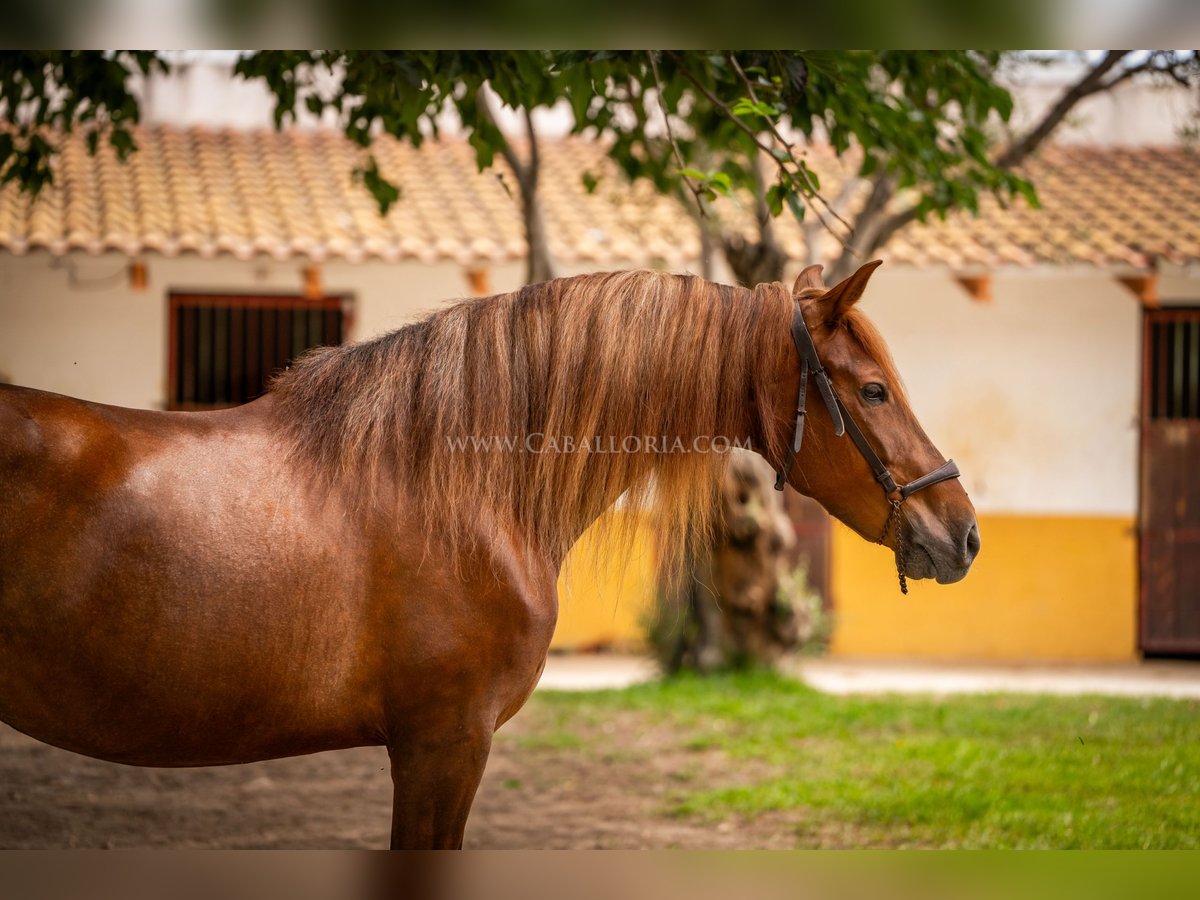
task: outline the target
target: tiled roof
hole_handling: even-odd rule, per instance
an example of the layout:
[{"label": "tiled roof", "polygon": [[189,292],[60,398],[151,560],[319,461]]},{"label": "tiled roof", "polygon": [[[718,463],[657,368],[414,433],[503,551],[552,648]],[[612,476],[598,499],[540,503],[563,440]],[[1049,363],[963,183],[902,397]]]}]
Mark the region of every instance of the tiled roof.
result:
[{"label": "tiled roof", "polygon": [[[477,173],[473,152],[463,140],[428,141],[419,149],[384,138],[373,146],[383,173],[400,184],[403,196],[385,218],[350,173],[362,162],[362,151],[332,131],[220,131],[159,127],[136,129],[137,152],[121,165],[106,147],[90,158],[79,134],[63,140],[55,184],[32,202],[11,184],[0,190],[0,247],[16,253],[42,247],[60,255],[68,250],[215,254],[310,258],[455,260],[463,263],[520,259],[525,253],[515,181],[501,162],[493,171]],[[958,268],[1070,263],[1142,267],[1156,257],[1180,264],[1200,260],[1200,156],[1185,148],[1123,149],[1048,147],[1026,170],[1038,188],[1043,208],[1035,211],[1018,198],[1002,209],[994,199],[984,198],[978,218],[963,214],[902,230],[881,253],[894,262],[922,266],[946,265]],[[571,139],[544,143],[541,197],[553,254],[562,263],[686,265],[700,253],[697,231],[675,201],[657,195],[647,183],[625,183],[599,142]],[[809,152],[827,197],[838,193],[838,162],[815,148]],[[792,256],[805,257],[802,230],[786,215],[779,220],[779,236]],[[732,223],[749,223],[747,210],[722,200],[721,214]],[[601,176],[598,189],[589,195],[580,181],[584,171]]]}]

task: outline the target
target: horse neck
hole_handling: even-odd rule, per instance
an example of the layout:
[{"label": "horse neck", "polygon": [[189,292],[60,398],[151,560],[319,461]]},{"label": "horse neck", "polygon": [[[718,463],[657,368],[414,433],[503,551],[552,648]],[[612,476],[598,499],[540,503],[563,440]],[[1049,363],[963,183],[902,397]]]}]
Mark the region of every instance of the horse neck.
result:
[{"label": "horse neck", "polygon": [[[544,399],[549,413],[539,426],[545,438],[573,438],[588,437],[590,451],[536,457],[531,468],[515,474],[517,481],[543,493],[532,506],[552,516],[545,503],[565,503],[571,510],[570,527],[555,548],[558,560],[594,521],[606,515],[623,495],[631,513],[651,505],[672,507],[696,517],[711,514],[696,508],[701,495],[716,490],[729,449],[743,445],[772,457],[771,447],[780,441],[769,426],[784,385],[795,382],[795,362],[772,346],[760,353],[751,322],[759,318],[758,310],[743,323],[735,316],[723,325],[719,312],[697,301],[680,319],[695,326],[669,329],[660,359],[638,359],[635,347],[653,339],[631,333],[628,342],[595,342],[586,352],[607,355],[577,369],[577,373],[600,372],[600,377],[580,377],[552,385],[553,393]],[[735,297],[748,308],[765,302],[762,292]],[[785,328],[765,332],[782,342],[788,340]],[[525,526],[536,532],[538,522],[526,518]],[[514,466],[528,466],[531,460],[516,458]],[[721,303],[715,293],[704,302]],[[660,527],[668,531],[674,526],[668,521]]]}]

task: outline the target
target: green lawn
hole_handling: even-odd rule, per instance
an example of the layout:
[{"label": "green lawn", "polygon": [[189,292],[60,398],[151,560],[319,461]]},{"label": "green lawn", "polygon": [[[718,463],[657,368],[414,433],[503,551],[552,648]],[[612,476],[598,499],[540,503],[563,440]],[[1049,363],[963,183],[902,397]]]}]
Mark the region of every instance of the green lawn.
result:
[{"label": "green lawn", "polygon": [[688,677],[621,690],[584,693],[538,692],[532,703],[547,726],[527,740],[606,753],[620,752],[620,747],[596,748],[595,724],[618,714],[670,734],[671,752],[720,757],[734,778],[681,776],[665,811],[673,815],[715,820],[785,814],[795,826],[798,846],[1022,848],[1200,848],[1200,704],[1194,701],[1005,695],[940,698],[894,696],[865,698],[826,696],[788,679],[761,673],[702,679]]}]

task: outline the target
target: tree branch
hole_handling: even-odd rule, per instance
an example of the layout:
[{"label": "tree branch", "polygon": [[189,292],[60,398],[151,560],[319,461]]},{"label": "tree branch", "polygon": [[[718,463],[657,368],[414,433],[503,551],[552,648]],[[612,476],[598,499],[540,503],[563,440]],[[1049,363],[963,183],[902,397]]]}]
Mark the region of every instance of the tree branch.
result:
[{"label": "tree branch", "polygon": [[[806,185],[809,196],[818,200],[835,219],[846,228],[852,237],[854,229],[837,211],[835,207],[827,202],[813,183],[806,169],[799,165],[795,157],[794,146],[791,142],[784,138],[773,121],[767,118],[767,124],[774,137],[781,145],[795,164]],[[731,52],[726,52],[726,59],[747,89],[750,99],[757,104],[758,98],[752,83],[738,62],[735,55]]]},{"label": "tree branch", "polygon": [[[800,182],[797,178],[775,154],[771,152],[772,148],[763,142],[757,133],[732,112],[731,108],[718,97],[691,72],[677,55],[670,51],[665,51],[672,59],[681,73],[717,108],[732,122],[749,137],[758,148],[769,155],[775,162],[780,172],[818,217],[828,232],[844,246],[846,242],[844,238],[831,228],[812,202],[809,188]],[[795,157],[789,152],[789,158],[796,164]]]},{"label": "tree branch", "polygon": [[707,218],[708,214],[703,203],[702,190],[690,177],[682,173],[687,167],[673,133],[670,116],[665,103],[658,65],[652,50],[648,50],[647,53],[655,83],[656,98],[663,116],[667,137],[680,170],[681,176],[694,197],[696,208],[702,218]]},{"label": "tree branch", "polygon": [[[1069,87],[1033,128],[997,156],[993,164],[998,168],[1009,169],[1016,167],[1037,151],[1080,101],[1089,96],[1109,90],[1128,78],[1152,67],[1152,60],[1129,69],[1105,82],[1105,77],[1123,60],[1129,51],[1112,50]],[[844,277],[857,259],[866,257],[885,244],[899,231],[917,219],[917,205],[912,205],[881,218],[894,195],[895,189],[890,176],[881,172],[876,178],[870,199],[854,220],[859,237],[845,246],[833,269],[835,275]]]},{"label": "tree branch", "polygon": [[531,110],[527,107],[523,107],[524,120],[529,141],[529,161],[527,170],[532,176],[536,180],[540,167],[540,151],[534,127]]},{"label": "tree branch", "polygon": [[1068,89],[1045,115],[1042,120],[1019,141],[1012,145],[995,160],[995,165],[1000,168],[1013,168],[1035,152],[1080,101],[1089,95],[1109,89],[1124,78],[1135,74],[1133,68],[1105,86],[1103,79],[1124,57],[1130,51],[1122,50],[1111,50],[1077,82]]},{"label": "tree branch", "polygon": [[[821,228],[819,222],[814,221],[804,223],[803,231],[806,253],[805,265],[819,264],[823,261],[819,249],[819,243],[821,236]],[[852,175],[847,177],[842,181],[837,194],[832,203],[834,210],[844,209],[857,189],[865,183],[864,179]]]},{"label": "tree branch", "polygon": [[[831,281],[838,281],[850,274],[850,270],[854,265],[881,244],[877,237],[879,230],[887,224],[882,218],[895,193],[895,179],[882,170],[873,180],[871,191],[864,205],[855,218],[856,229],[854,238],[843,246],[843,250],[829,272]],[[915,206],[912,210],[915,217]]]}]

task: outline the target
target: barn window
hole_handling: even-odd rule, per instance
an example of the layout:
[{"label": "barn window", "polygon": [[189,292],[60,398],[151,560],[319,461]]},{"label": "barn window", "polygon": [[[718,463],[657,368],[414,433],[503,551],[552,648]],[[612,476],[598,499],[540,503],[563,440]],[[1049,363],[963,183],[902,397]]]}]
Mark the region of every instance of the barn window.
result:
[{"label": "barn window", "polygon": [[349,299],[343,297],[325,297],[313,300],[292,296],[171,293],[169,300],[168,409],[197,410],[230,407],[253,400],[264,392],[271,377],[305,351],[315,346],[340,344],[344,340]]},{"label": "barn window", "polygon": [[1150,419],[1200,419],[1200,310],[1171,310],[1156,312],[1149,321],[1148,388],[1148,410]]}]

